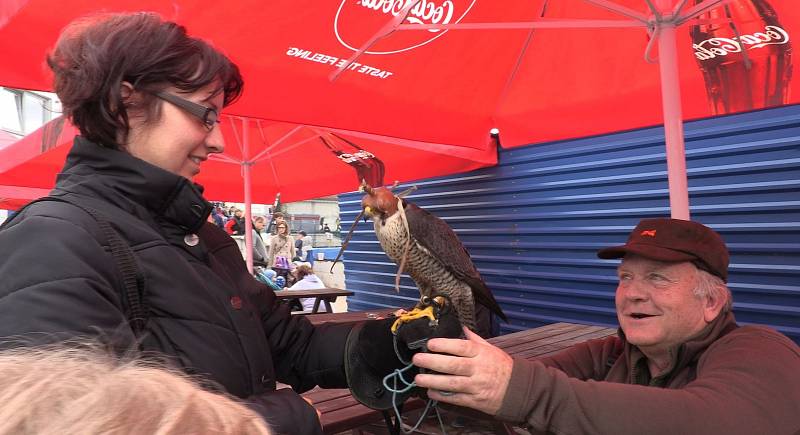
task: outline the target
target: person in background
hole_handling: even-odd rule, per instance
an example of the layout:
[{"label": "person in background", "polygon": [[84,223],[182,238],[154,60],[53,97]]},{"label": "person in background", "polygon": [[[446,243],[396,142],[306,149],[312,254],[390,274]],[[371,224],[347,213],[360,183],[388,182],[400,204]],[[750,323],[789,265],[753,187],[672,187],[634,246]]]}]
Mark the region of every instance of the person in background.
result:
[{"label": "person in background", "polygon": [[274,270],[262,267],[257,267],[254,271],[254,275],[257,280],[265,284],[274,291],[278,291],[283,290],[283,285],[278,282],[278,277],[285,285],[285,278],[277,276],[276,272]]},{"label": "person in background", "polygon": [[245,224],[243,215],[243,211],[238,209],[234,209],[234,211],[225,224],[225,229],[228,234],[233,235],[244,235],[245,231]]},{"label": "person in background", "polygon": [[267,435],[271,433],[261,417],[243,404],[223,393],[214,393],[203,389],[183,373],[140,359],[121,360],[100,350],[99,346],[86,345],[81,347],[46,346],[41,348],[18,348],[0,352],[0,435],[87,434],[125,435],[135,433],[172,435],[218,433],[242,435]]},{"label": "person in background", "polygon": [[[306,263],[301,263],[292,272],[295,278],[295,284],[291,286],[288,290],[309,290],[325,288],[325,284],[315,275],[310,264]],[[310,312],[312,311],[315,303],[315,298],[301,298],[299,299],[301,306],[302,304],[303,311]],[[325,306],[320,306],[318,310],[320,312],[325,312],[326,310]]]},{"label": "person in background", "polygon": [[[298,394],[315,387],[342,388],[348,385],[343,351],[353,325],[326,324],[315,326],[301,316],[293,316],[269,288],[255,280],[247,269],[236,242],[221,229],[206,221],[212,207],[194,181],[210,155],[224,152],[225,143],[219,122],[221,111],[239,97],[244,85],[237,65],[208,43],[188,35],[185,28],[149,12],[92,15],[66,26],[48,59],[64,114],[79,130],[49,199],[30,204],[0,229],[0,348],[40,345],[83,337],[98,340],[122,357],[135,349],[245,401],[278,433],[321,435],[322,429],[316,410]],[[47,267],[42,267],[42,253],[48,253]],[[293,388],[276,389],[277,381]]]},{"label": "person in background", "polygon": [[262,234],[266,224],[264,216],[256,216],[253,220],[252,238],[253,240],[253,260],[261,265],[266,266],[268,258],[267,255],[268,255],[265,244],[262,238]]},{"label": "person in background", "polygon": [[276,225],[282,222],[286,222],[285,215],[281,212],[277,211],[272,214],[271,218],[271,222],[267,231],[270,235],[274,235],[277,231]]},{"label": "person in background", "polygon": [[414,365],[436,372],[416,375],[415,381],[432,399],[445,403],[472,408],[516,424],[524,424],[537,433],[704,434],[797,434],[800,430],[800,346],[771,328],[756,325],[738,326],[732,312],[732,297],[727,285],[729,253],[718,233],[700,223],[675,219],[643,219],[631,233],[626,244],[598,251],[600,259],[623,258],[617,270],[616,310],[620,326],[619,335],[578,344],[554,356],[532,361],[514,358],[465,329],[466,339],[434,339],[427,342],[430,352],[413,356]]},{"label": "person in background", "polygon": [[284,221],[276,223],[276,234],[271,238],[269,250],[269,259],[268,266],[275,270],[278,275],[283,277],[288,280],[291,259],[295,257],[295,249],[294,244],[289,233],[288,224]]},{"label": "person in background", "polygon": [[213,206],[211,214],[212,222],[220,228],[224,228],[225,222],[227,219],[222,212],[221,207],[217,206]]},{"label": "person in background", "polygon": [[308,252],[312,249],[312,245],[311,238],[303,229],[296,234],[295,246],[296,258],[300,261],[308,261]]}]

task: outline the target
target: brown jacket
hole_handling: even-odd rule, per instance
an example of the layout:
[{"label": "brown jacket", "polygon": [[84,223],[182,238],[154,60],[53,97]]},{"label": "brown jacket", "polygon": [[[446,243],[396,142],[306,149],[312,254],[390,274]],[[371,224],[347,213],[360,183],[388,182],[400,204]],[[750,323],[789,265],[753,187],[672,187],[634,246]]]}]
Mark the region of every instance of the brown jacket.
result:
[{"label": "brown jacket", "polygon": [[295,249],[294,242],[291,236],[287,236],[273,235],[270,240],[267,266],[271,267],[275,265],[275,256],[281,256],[286,257],[289,262],[291,262],[295,255]]},{"label": "brown jacket", "polygon": [[634,346],[625,341],[624,335],[580,343],[552,357],[533,362],[515,358],[511,381],[497,418],[516,423],[527,423],[534,433],[583,434],[792,434],[800,432],[800,348],[786,337],[769,328],[758,326],[737,327],[733,314],[728,313],[719,317],[693,339],[680,346],[673,355],[672,368],[666,375],[651,379],[644,355]]}]

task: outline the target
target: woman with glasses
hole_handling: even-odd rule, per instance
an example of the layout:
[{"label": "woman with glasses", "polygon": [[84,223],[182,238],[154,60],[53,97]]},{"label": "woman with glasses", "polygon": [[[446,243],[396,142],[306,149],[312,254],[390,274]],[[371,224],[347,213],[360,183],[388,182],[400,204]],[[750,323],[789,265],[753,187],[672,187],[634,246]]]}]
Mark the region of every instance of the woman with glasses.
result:
[{"label": "woman with glasses", "polygon": [[288,224],[284,221],[279,221],[276,225],[276,233],[270,240],[268,267],[271,267],[278,275],[283,277],[288,280],[289,278],[290,263],[295,255],[295,246],[289,232]]},{"label": "woman with glasses", "polygon": [[[80,130],[49,199],[29,205],[0,230],[0,246],[5,247],[0,266],[0,347],[35,345],[83,337],[101,341],[122,354],[140,350],[145,357],[158,358],[220,390],[248,401],[278,433],[322,433],[317,414],[297,393],[316,386],[346,387],[343,351],[350,325],[327,325],[315,328],[303,317],[291,317],[287,306],[277,303],[274,293],[249,275],[235,242],[221,229],[206,221],[212,206],[202,195],[202,188],[192,182],[210,156],[223,152],[225,144],[219,125],[221,110],[239,96],[244,85],[237,66],[207,43],[187,35],[183,27],[148,13],[93,16],[67,26],[47,61],[54,74],[54,88],[62,102],[65,114]],[[294,388],[275,391],[277,380]]]}]

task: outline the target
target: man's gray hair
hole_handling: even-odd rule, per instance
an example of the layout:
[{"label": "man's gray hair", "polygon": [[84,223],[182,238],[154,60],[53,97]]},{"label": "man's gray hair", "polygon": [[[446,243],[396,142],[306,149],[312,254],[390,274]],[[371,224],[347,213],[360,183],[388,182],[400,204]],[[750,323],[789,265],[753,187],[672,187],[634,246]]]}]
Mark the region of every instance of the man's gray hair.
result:
[{"label": "man's gray hair", "polygon": [[720,299],[725,301],[722,311],[723,314],[732,310],[732,294],[726,283],[719,277],[701,269],[697,268],[697,282],[693,292],[698,297],[710,296],[716,299]]}]

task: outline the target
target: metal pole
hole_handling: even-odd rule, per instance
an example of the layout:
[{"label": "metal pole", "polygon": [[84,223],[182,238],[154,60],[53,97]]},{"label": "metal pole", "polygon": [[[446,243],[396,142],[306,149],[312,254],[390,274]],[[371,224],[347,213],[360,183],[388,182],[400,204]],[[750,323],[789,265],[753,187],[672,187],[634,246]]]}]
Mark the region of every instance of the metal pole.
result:
[{"label": "metal pole", "polygon": [[242,122],[243,155],[242,164],[242,174],[244,181],[245,217],[245,239],[246,263],[248,271],[253,274],[253,225],[251,213],[252,197],[251,174],[251,164],[249,150],[249,120],[246,118],[241,118]]},{"label": "metal pole", "polygon": [[[690,220],[688,187],[685,156],[680,89],[678,81],[678,73],[675,24],[671,22],[660,22],[657,33],[659,52],[659,64],[665,137],[671,217],[677,219]],[[660,12],[670,14],[673,7],[673,0],[658,0],[657,4]]]}]

